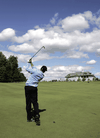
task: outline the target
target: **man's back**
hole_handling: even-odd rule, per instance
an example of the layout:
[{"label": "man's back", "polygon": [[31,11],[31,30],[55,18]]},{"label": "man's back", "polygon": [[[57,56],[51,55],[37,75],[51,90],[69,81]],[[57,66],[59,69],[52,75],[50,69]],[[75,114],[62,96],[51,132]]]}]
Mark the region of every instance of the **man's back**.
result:
[{"label": "man's back", "polygon": [[26,82],[26,86],[32,86],[37,87],[40,80],[41,81],[44,77],[44,76],[43,72],[39,70],[35,67],[31,67],[33,68],[29,69],[29,64],[28,67],[25,69],[30,73],[32,74],[30,76]]}]

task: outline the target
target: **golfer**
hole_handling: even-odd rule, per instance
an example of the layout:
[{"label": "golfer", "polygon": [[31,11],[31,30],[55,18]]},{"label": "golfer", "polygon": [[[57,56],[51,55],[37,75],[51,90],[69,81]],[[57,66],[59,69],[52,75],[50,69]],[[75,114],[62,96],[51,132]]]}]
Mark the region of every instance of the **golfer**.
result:
[{"label": "golfer", "polygon": [[[27,122],[31,122],[35,121],[36,123],[36,125],[40,125],[40,118],[39,120],[40,116],[39,111],[39,106],[37,100],[38,102],[38,87],[37,89],[38,85],[39,81],[40,81],[44,78],[44,74],[43,74],[46,70],[47,72],[47,68],[46,66],[42,66],[40,70],[39,71],[36,67],[32,67],[34,66],[31,61],[31,58],[27,64],[29,65],[26,67],[26,72],[27,70],[30,74],[31,72],[31,74],[27,81],[26,82],[25,90],[26,106],[27,118]],[[33,104],[34,110],[34,116],[32,119],[31,107],[31,103]],[[29,68],[31,62],[31,67],[33,68],[29,69]]]}]

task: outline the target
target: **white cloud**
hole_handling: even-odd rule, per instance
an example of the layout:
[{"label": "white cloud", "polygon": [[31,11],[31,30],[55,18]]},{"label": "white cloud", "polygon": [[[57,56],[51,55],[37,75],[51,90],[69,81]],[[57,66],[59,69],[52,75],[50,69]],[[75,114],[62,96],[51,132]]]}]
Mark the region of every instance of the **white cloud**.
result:
[{"label": "white cloud", "polygon": [[53,71],[62,72],[62,71],[66,71],[66,67],[64,66],[55,66],[53,69]]},{"label": "white cloud", "polygon": [[[80,72],[87,70],[90,70],[94,67],[87,67],[89,66],[84,67],[76,65],[73,65],[69,66],[56,66],[48,67],[47,65],[48,71],[44,73],[45,77],[43,80],[45,80],[49,81],[55,79],[60,80],[61,79],[65,79],[65,76],[71,73]],[[31,75],[26,71],[25,70],[25,65],[22,70],[23,70],[23,72],[25,75],[28,80],[28,77]],[[41,65],[35,67],[38,69],[39,69],[43,66]]]},{"label": "white cloud", "polygon": [[[4,30],[0,33],[0,39],[1,41],[6,40],[12,40],[13,42],[22,43],[22,44],[17,45],[13,45],[9,46],[9,50],[11,50],[15,52],[28,53],[35,53],[40,47],[44,45],[46,48],[44,52],[45,53],[54,53],[58,51],[64,53],[68,52],[67,53],[66,57],[69,58],[79,58],[83,57],[88,58],[88,55],[83,53],[84,52],[96,52],[99,54],[100,45],[100,41],[99,37],[100,31],[99,29],[94,29],[94,30],[90,32],[86,32],[82,33],[81,30],[88,28],[90,22],[95,21],[95,25],[97,20],[99,23],[99,18],[95,18],[97,17],[93,15],[91,11],[87,11],[82,14],[81,13],[67,17],[66,18],[62,20],[60,18],[60,24],[62,24],[62,26],[58,25],[59,23],[55,26],[52,27],[49,25],[44,28],[39,28],[39,26],[35,26],[35,29],[37,30],[31,29],[33,30],[28,30],[27,33],[21,36],[16,36],[14,30],[10,28],[8,28]],[[58,18],[58,13],[56,13],[53,18],[56,19]],[[65,30],[68,31],[73,31],[71,32],[65,32]],[[79,50],[77,53],[76,49]],[[63,30],[62,28],[63,25]]]},{"label": "white cloud", "polygon": [[81,46],[80,49],[81,51],[90,52],[100,52],[99,50],[100,46],[100,42],[95,42],[97,43],[89,43],[91,44]]},{"label": "white cloud", "polygon": [[98,12],[94,14],[93,15],[91,11],[84,12],[84,14],[82,14],[89,22],[90,23],[96,25],[98,25],[96,26],[100,28],[100,10],[98,10]]},{"label": "white cloud", "polygon": [[[14,41],[12,42],[22,43],[18,45],[16,45],[14,44],[8,47],[8,49],[15,52],[19,52],[24,54],[29,53],[33,54],[38,51],[39,48],[44,45],[47,48],[44,50],[42,50],[40,54],[36,56],[36,61],[39,60],[44,60],[46,56],[47,59],[56,58],[84,58],[82,57],[89,58],[87,53],[86,55],[84,52],[97,52],[99,56],[100,50],[100,37],[99,39],[100,30],[98,29],[94,29],[94,30],[90,32],[86,32],[82,33],[81,30],[89,27],[89,21],[95,21],[97,20],[96,16],[93,15],[92,12],[88,11],[81,14],[82,13],[74,15],[73,15],[62,20],[59,21],[63,24],[61,26],[57,24],[57,25],[52,27],[49,25],[47,25],[47,28],[39,28],[39,26],[35,26],[35,29],[29,30],[28,30],[26,34],[17,37],[14,30],[10,28],[8,28],[4,30],[0,33],[0,40],[6,40],[8,39]],[[50,53],[54,53],[56,52],[58,51],[64,54],[63,56],[59,57],[49,57]],[[73,32],[65,32],[62,28],[62,26],[63,26],[66,31],[66,29],[68,30]],[[55,20],[56,19],[58,18],[58,14],[57,12],[54,16]],[[42,58],[38,57],[42,54]],[[77,48],[77,52],[76,50]],[[44,53],[44,57],[43,55]]]},{"label": "white cloud", "polygon": [[93,15],[91,11],[87,11],[85,12],[82,14],[81,14],[84,18],[85,16],[85,19],[89,22],[87,23],[94,25],[92,24],[96,24],[96,21],[97,19],[95,15]]},{"label": "white cloud", "polygon": [[100,9],[99,9],[96,14],[100,16]]},{"label": "white cloud", "polygon": [[61,21],[60,21],[63,29],[66,31],[70,31],[68,32],[78,30],[83,30],[89,28],[88,20],[87,22],[84,17],[80,14],[76,14],[78,15],[72,15],[71,17],[67,17]]},{"label": "white cloud", "polygon": [[52,19],[50,21],[51,24],[55,25],[56,21],[58,17],[58,13],[56,13]]},{"label": "white cloud", "polygon": [[92,65],[96,63],[96,61],[94,60],[90,60],[89,62],[88,60],[86,64],[88,64]]},{"label": "white cloud", "polygon": [[7,59],[11,56],[18,57],[18,63],[22,63],[20,62],[25,63],[27,62],[25,61],[27,61],[32,57],[29,55],[17,54],[12,52],[4,51],[1,50],[1,52],[5,55]]},{"label": "white cloud", "polygon": [[32,53],[32,50],[34,52],[35,51],[36,52],[35,48],[33,47],[34,46],[27,43],[23,43],[23,44],[15,46],[16,45],[9,46],[9,48],[8,49],[15,52],[28,53]]},{"label": "white cloud", "polygon": [[96,72],[98,73],[95,73],[95,76],[100,76],[100,72]]},{"label": "white cloud", "polygon": [[[13,56],[18,57],[18,63],[22,63],[20,62],[24,63],[28,62],[31,57],[35,54],[34,52],[32,55],[32,56],[31,55],[17,54],[12,52],[2,51],[1,52],[6,56],[7,60],[10,56]],[[32,59],[32,61],[37,62],[35,61],[47,60],[55,58],[59,58],[61,57],[53,56],[48,55],[50,54],[40,52],[33,58]],[[16,51],[16,50],[15,49],[15,51]]]},{"label": "white cloud", "polygon": [[57,13],[53,16],[57,18],[59,14]]},{"label": "white cloud", "polygon": [[39,29],[39,26],[37,25],[33,28],[38,29]]},{"label": "white cloud", "polygon": [[15,35],[15,31],[13,29],[9,28],[5,29],[0,33],[0,41],[5,41],[11,38]]},{"label": "white cloud", "polygon": [[85,58],[89,58],[88,55],[81,52],[69,51],[68,51],[65,56],[61,56],[64,58],[65,57],[70,58],[77,59],[80,58],[78,59],[85,57]]},{"label": "white cloud", "polygon": [[100,28],[100,17],[98,17],[96,21],[96,25]]},{"label": "white cloud", "polygon": [[[0,34],[0,41],[4,41],[9,40],[13,42],[20,43],[18,44],[14,44],[8,47],[8,49],[15,52],[15,53],[11,52],[3,51],[4,55],[6,55],[7,58],[11,55],[17,56],[19,64],[21,62],[26,63],[31,57],[28,53],[32,55],[39,50],[39,48],[43,46],[43,44],[46,48],[45,50],[41,50],[34,58],[34,61],[47,60],[55,58],[59,59],[64,58],[70,58],[74,59],[85,58],[89,58],[88,55],[83,52],[97,52],[100,57],[100,29],[96,29],[92,28],[91,32],[81,32],[84,30],[90,27],[90,23],[94,25],[98,28],[100,25],[100,17],[96,17],[96,15],[93,15],[91,11],[85,11],[87,12],[77,14],[72,16],[61,19],[60,19],[57,24],[58,13],[56,13],[52,19],[51,18],[50,22],[52,25],[51,27],[50,23],[43,28],[38,27],[40,26],[35,26],[34,29],[28,30],[24,35],[20,36],[16,36],[15,32],[16,31],[10,28],[4,29]],[[72,65],[74,66],[60,66],[48,67],[48,72],[45,73],[46,77],[46,79],[51,79],[49,80],[63,78],[68,74],[74,72],[86,70],[92,70],[90,69],[94,67],[84,67],[76,65]],[[61,52],[63,55],[59,57],[57,56],[50,56],[50,53],[54,53],[58,51]],[[85,63],[91,65],[96,63],[96,61],[95,60],[91,60]],[[23,71],[26,75],[30,76],[28,75],[23,66]],[[24,54],[16,54],[17,51]],[[40,65],[36,67],[39,69],[41,67]],[[26,54],[28,55],[23,55]]]},{"label": "white cloud", "polygon": [[[47,60],[55,58],[58,58],[53,56],[51,57],[48,55],[50,54],[44,53],[41,54],[41,52],[39,53],[33,58],[34,62],[36,61]],[[34,54],[33,53],[33,55],[34,55]]]},{"label": "white cloud", "polygon": [[[65,76],[70,73],[78,72],[79,71],[83,71],[87,70],[91,72],[91,70],[93,67],[86,66],[86,67],[81,66],[77,65],[62,66],[60,65],[58,66],[53,66],[51,67],[47,66],[48,70],[45,74],[45,76],[44,80],[51,80],[55,79],[60,80],[60,78],[65,79]],[[23,62],[24,64],[24,66],[22,66],[22,74],[23,72],[26,77],[28,79],[30,75],[25,69],[26,64],[27,66],[27,62],[26,62],[27,60],[28,62],[31,57],[30,55],[16,54],[11,52],[3,51],[1,52],[8,58],[11,56],[9,55],[14,55],[16,57],[17,55],[18,59],[18,63],[19,63]],[[40,58],[45,59],[49,59],[53,57],[49,57],[47,53],[47,55],[45,54],[41,55],[43,54],[39,55],[36,57],[34,57],[33,61],[36,62],[34,61],[39,61],[42,59]],[[44,65],[41,65],[35,66],[35,63],[33,63],[35,67],[37,67],[39,69]]]},{"label": "white cloud", "polygon": [[100,49],[97,49],[97,52],[100,52]]},{"label": "white cloud", "polygon": [[87,11],[82,14],[86,19],[91,20],[92,20],[93,16],[91,11]]},{"label": "white cloud", "polygon": [[44,29],[39,28],[36,30],[32,29],[34,30],[28,30],[28,32],[22,36],[20,37],[16,37],[16,36],[12,38],[12,40],[18,43],[22,43],[27,41],[36,39],[40,39],[46,36],[44,34]]},{"label": "white cloud", "polygon": [[55,24],[55,20],[56,22],[55,18],[52,18],[50,21],[51,24]]},{"label": "white cloud", "polygon": [[[13,45],[9,46],[9,50],[16,51],[14,52],[31,53],[35,53],[40,47],[44,45],[47,48],[42,52],[47,53],[54,53],[58,51],[63,53],[67,52],[67,56],[65,57],[72,58],[79,58],[83,57],[88,58],[88,55],[83,53],[84,52],[99,52],[100,46],[100,41],[99,37],[100,31],[99,29],[95,30],[94,30],[91,32],[81,33],[80,31],[76,31],[69,33],[63,33],[60,28],[56,26],[53,31],[53,27],[46,31],[43,31],[43,28],[40,32],[42,32],[38,35],[39,31],[38,33],[39,29],[37,32],[38,32],[34,39],[31,37],[33,36],[34,32],[33,30],[27,31],[29,32],[21,37],[20,36],[20,41],[24,41],[23,38],[25,39],[26,36],[30,36],[26,39],[29,40],[29,38],[32,38],[31,40],[31,41],[23,43],[24,44],[17,45]],[[56,32],[57,28],[59,29],[59,32]],[[76,49],[79,50],[77,53]],[[16,41],[19,41],[19,37],[18,40]],[[32,35],[31,33],[32,31]]]}]

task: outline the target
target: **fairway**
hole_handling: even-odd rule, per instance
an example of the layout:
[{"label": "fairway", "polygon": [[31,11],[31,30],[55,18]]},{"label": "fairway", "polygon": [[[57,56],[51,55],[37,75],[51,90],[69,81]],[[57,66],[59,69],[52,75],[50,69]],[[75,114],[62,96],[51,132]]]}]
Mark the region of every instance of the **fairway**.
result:
[{"label": "fairway", "polygon": [[[100,82],[89,82],[91,83],[83,82],[40,82],[38,88],[38,97],[39,109],[46,109],[46,111],[40,113],[40,118],[41,124],[40,126],[36,126],[35,122],[27,122],[26,113],[25,92],[24,90],[25,82],[21,82],[23,83],[0,83],[0,138],[100,138]],[[52,122],[55,121],[55,123]]]}]

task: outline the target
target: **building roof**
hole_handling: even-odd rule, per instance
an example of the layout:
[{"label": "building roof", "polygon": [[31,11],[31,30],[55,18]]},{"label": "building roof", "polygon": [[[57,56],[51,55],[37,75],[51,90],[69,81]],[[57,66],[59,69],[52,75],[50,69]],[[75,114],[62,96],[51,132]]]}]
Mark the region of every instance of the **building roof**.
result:
[{"label": "building roof", "polygon": [[92,73],[88,72],[78,72],[74,73],[71,73],[64,77],[66,78],[79,77],[87,76],[90,77],[95,77]]}]

